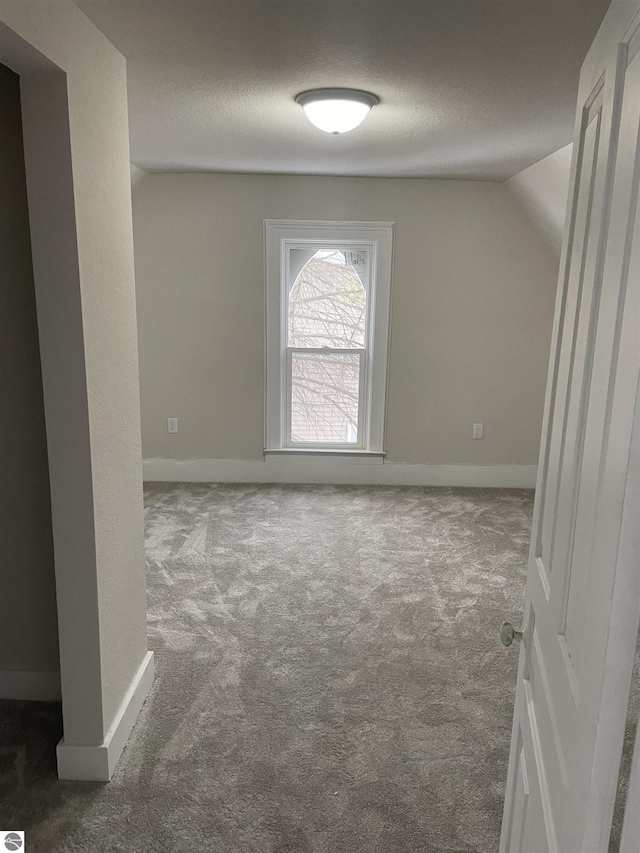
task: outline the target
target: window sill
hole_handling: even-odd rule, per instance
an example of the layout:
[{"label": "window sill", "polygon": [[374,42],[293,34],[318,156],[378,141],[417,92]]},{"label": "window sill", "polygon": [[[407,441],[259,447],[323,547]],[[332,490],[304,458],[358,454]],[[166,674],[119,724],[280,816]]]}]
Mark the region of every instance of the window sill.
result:
[{"label": "window sill", "polygon": [[346,463],[356,463],[379,464],[384,462],[385,452],[359,450],[325,449],[309,448],[302,449],[292,448],[284,448],[280,449],[264,449],[264,459],[268,462],[281,461],[285,458],[289,460],[303,460],[308,462],[313,461],[325,460],[340,461]]}]

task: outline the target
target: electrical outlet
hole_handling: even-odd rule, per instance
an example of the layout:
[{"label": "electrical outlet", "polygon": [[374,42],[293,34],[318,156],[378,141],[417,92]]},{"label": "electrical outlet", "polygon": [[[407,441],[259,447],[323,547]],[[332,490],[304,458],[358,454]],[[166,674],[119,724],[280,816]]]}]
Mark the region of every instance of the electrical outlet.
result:
[{"label": "electrical outlet", "polygon": [[173,434],[178,433],[178,419],[174,417],[167,418],[167,427],[168,433]]},{"label": "electrical outlet", "polygon": [[[484,435],[484,424],[480,423],[473,424],[473,439],[483,439]],[[177,427],[176,430],[177,432]]]}]

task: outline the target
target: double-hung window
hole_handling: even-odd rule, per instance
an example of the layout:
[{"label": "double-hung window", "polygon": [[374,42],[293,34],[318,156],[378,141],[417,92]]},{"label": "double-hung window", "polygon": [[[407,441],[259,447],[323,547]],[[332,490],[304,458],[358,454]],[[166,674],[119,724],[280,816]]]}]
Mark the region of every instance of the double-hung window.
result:
[{"label": "double-hung window", "polygon": [[266,452],[383,454],[393,224],[387,223],[287,222],[265,221],[266,275]]}]

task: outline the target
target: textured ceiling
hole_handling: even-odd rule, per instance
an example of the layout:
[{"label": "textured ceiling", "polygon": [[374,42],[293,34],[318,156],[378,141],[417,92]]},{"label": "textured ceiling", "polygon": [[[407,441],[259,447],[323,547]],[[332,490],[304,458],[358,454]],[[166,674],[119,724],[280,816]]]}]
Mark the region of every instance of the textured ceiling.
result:
[{"label": "textured ceiling", "polygon": [[[128,59],[131,161],[150,171],[198,171],[505,179],[570,141],[580,65],[609,4],[606,0],[319,0],[75,0],[80,7]],[[343,136],[331,136],[313,127],[293,100],[298,91],[321,86],[345,86],[373,91],[382,101],[359,128]]]}]

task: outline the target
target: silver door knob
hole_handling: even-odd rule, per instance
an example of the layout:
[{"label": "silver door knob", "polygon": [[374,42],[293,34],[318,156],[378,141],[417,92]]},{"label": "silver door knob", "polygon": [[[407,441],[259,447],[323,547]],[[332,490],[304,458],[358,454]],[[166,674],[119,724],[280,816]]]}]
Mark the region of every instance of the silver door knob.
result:
[{"label": "silver door knob", "polygon": [[504,622],[500,629],[500,640],[505,647],[510,647],[515,639],[521,640],[525,631],[516,629],[510,622]]}]

